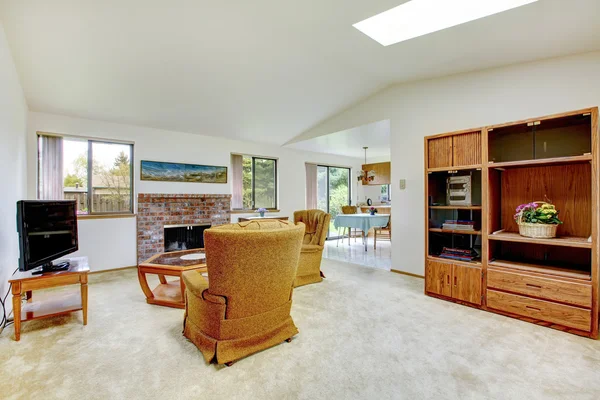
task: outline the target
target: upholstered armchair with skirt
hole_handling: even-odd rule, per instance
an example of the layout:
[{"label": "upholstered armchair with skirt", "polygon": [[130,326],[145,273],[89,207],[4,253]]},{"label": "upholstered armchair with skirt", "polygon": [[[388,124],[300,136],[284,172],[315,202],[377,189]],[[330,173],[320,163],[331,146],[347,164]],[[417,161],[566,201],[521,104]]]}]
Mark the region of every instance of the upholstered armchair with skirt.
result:
[{"label": "upholstered armchair with skirt", "polygon": [[298,331],[290,315],[293,286],[305,229],[304,225],[285,221],[268,220],[245,222],[214,227],[205,231],[204,235],[208,274],[208,281],[198,271],[189,271],[182,274],[185,285],[186,308],[183,334],[198,347],[207,362],[215,361],[219,364],[230,364],[236,360],[291,339]]},{"label": "upholstered armchair with skirt", "polygon": [[306,229],[304,236],[296,278],[294,285],[296,287],[313,283],[321,282],[324,276],[320,269],[325,242],[331,219],[331,215],[321,210],[315,209],[311,210],[296,211],[294,214],[294,223],[304,223]]}]

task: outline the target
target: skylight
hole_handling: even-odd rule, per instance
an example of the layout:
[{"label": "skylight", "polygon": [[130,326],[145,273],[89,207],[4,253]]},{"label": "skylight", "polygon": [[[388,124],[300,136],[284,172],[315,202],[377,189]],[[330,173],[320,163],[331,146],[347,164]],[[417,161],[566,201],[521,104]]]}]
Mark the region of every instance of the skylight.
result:
[{"label": "skylight", "polygon": [[352,25],[353,26],[382,45],[387,46],[455,26],[532,3],[539,0],[413,0]]}]

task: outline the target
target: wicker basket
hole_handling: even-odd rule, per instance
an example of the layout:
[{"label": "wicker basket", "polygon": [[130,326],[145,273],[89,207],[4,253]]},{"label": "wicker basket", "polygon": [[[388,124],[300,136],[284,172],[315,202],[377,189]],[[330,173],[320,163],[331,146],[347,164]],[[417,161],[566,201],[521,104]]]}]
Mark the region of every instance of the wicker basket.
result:
[{"label": "wicker basket", "polygon": [[519,227],[519,234],[526,237],[537,238],[552,238],[556,237],[557,229],[558,225],[554,224],[521,223],[518,223]]},{"label": "wicker basket", "polygon": [[[520,215],[518,220],[516,221],[519,227],[519,234],[526,237],[537,238],[555,238],[556,236],[558,225],[556,224],[529,223],[522,222],[522,215]],[[538,202],[537,203],[543,204],[546,202]]]}]

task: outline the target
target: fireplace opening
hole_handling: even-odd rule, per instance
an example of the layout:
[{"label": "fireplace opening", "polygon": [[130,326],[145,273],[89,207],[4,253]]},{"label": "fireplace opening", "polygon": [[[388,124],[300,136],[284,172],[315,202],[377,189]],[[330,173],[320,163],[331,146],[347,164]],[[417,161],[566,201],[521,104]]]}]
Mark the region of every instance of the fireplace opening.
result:
[{"label": "fireplace opening", "polygon": [[205,230],[211,227],[211,224],[195,224],[191,225],[168,225],[164,227],[164,251],[169,252],[181,250],[186,250],[200,248],[204,248],[204,237],[203,235]]}]

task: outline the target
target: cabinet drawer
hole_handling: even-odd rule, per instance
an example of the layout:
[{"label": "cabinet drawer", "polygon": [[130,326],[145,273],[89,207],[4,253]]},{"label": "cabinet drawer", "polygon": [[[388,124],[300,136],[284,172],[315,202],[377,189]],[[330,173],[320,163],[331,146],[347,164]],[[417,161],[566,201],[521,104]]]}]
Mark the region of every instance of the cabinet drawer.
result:
[{"label": "cabinet drawer", "polygon": [[541,277],[536,277],[517,273],[500,271],[492,269],[488,269],[487,281],[488,287],[536,297],[560,302],[584,307],[591,308],[592,302],[592,288],[591,284],[570,282],[557,279]]},{"label": "cabinet drawer", "polygon": [[591,311],[571,306],[559,304],[547,301],[535,299],[523,296],[488,290],[487,293],[487,307],[531,318],[545,321],[589,332],[591,328]]}]

